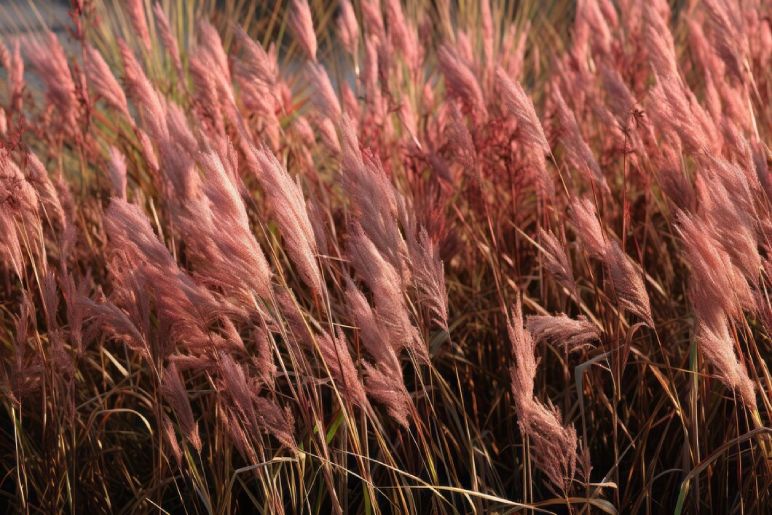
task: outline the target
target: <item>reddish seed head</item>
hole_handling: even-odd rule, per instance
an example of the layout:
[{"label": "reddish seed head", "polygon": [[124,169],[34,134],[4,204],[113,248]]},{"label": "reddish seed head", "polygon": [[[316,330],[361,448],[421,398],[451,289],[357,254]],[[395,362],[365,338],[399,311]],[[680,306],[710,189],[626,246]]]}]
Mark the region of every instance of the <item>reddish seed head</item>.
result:
[{"label": "reddish seed head", "polygon": [[307,0],[290,0],[288,23],[298,43],[305,54],[306,58],[312,61],[316,61],[317,43],[310,9]]}]

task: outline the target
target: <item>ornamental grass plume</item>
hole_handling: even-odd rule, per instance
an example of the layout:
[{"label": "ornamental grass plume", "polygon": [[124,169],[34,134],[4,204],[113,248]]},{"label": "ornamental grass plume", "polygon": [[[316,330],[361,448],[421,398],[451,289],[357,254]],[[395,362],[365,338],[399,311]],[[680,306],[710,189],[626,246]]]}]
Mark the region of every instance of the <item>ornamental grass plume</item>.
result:
[{"label": "ornamental grass plume", "polygon": [[365,40],[365,53],[363,62],[364,66],[360,74],[360,79],[364,85],[365,95],[367,99],[367,105],[372,122],[378,125],[382,125],[386,114],[386,108],[382,91],[379,85],[380,76],[382,64],[378,62],[385,60],[379,54],[381,43],[379,39],[372,35]]},{"label": "ornamental grass plume", "polygon": [[342,113],[341,107],[337,96],[330,81],[329,77],[325,68],[318,63],[310,62],[306,66],[310,85],[313,87],[313,100],[319,110],[323,115],[332,120],[336,120],[340,118]]},{"label": "ornamental grass plume", "polygon": [[160,170],[160,166],[156,150],[147,132],[138,128],[136,132],[141,154],[146,163],[149,168],[149,171],[154,175],[158,175]]},{"label": "ornamental grass plume", "polygon": [[75,129],[77,113],[80,103],[77,95],[75,82],[71,73],[69,64],[63,48],[57,36],[52,32],[48,32],[41,38],[34,38],[24,42],[24,52],[31,67],[46,85],[46,95],[48,100],[62,115],[65,127],[70,131]]},{"label": "ornamental grass plume", "polygon": [[384,328],[376,313],[371,307],[361,290],[349,278],[346,292],[348,307],[359,330],[361,341],[372,358],[372,364],[367,361],[363,361],[365,376],[365,388],[369,396],[385,406],[390,416],[394,418],[401,426],[408,427],[409,423],[409,414],[414,410],[413,405],[404,383],[398,352],[385,336],[389,333]]},{"label": "ornamental grass plume", "polygon": [[727,70],[736,82],[743,83],[747,80],[746,63],[749,56],[749,42],[745,26],[742,6],[727,0],[705,0],[704,7],[708,18],[707,26],[711,41],[718,56],[723,60]]},{"label": "ornamental grass plume", "polygon": [[421,50],[421,46],[416,28],[411,22],[406,19],[400,0],[386,0],[385,5],[386,18],[388,30],[389,42],[394,54],[401,56],[407,67],[414,75],[420,72],[420,68],[423,57]]},{"label": "ornamental grass plume", "polygon": [[198,22],[197,29],[197,40],[196,55],[204,54],[208,57],[208,61],[214,66],[211,70],[214,74],[217,84],[225,94],[231,96],[232,94],[230,69],[227,56],[223,47],[222,41],[218,32],[212,24],[203,19]]},{"label": "ornamental grass plume", "polygon": [[547,341],[554,345],[560,346],[568,352],[578,350],[591,345],[599,339],[598,327],[581,315],[578,319],[573,319],[562,313],[558,315],[528,316],[526,320],[526,327],[528,331],[536,341]]},{"label": "ornamental grass plume", "polygon": [[604,263],[608,271],[611,284],[622,308],[643,319],[650,327],[654,327],[649,297],[640,271],[633,261],[622,249],[618,241],[608,239],[602,229],[592,201],[586,198],[575,198],[572,202],[570,210],[573,217],[574,226],[588,254],[598,259]]},{"label": "ornamental grass plume", "polygon": [[[0,156],[0,177],[1,197],[6,207],[5,211],[10,215],[16,215],[22,217],[38,217],[40,204],[38,194],[34,186],[27,178],[18,165],[12,159],[7,151],[1,151]],[[29,168],[33,174],[37,173],[34,165]]]},{"label": "ornamental grass plume", "polygon": [[398,193],[388,178],[380,160],[371,153],[361,151],[352,120],[347,116],[343,116],[341,128],[341,152],[342,184],[353,204],[358,223],[383,257],[394,268],[402,274],[404,266],[404,258],[407,252],[405,240],[400,233],[397,221],[398,213]]},{"label": "ornamental grass plume", "polygon": [[566,104],[560,91],[556,88],[554,92],[554,97],[557,107],[558,118],[561,126],[561,139],[566,153],[566,157],[573,167],[604,190],[609,191],[608,185],[601,169],[587,144],[581,134],[575,117]]},{"label": "ornamental grass plume", "polygon": [[481,87],[472,68],[459,55],[457,50],[446,44],[440,48],[438,55],[439,63],[443,72],[448,90],[460,99],[475,118],[485,118],[487,114],[486,104]]},{"label": "ornamental grass plume", "polygon": [[306,59],[312,61],[316,61],[317,45],[317,41],[313,23],[312,16],[307,0],[290,0],[288,19],[288,24],[294,35],[301,49],[305,54]]},{"label": "ornamental grass plume", "polygon": [[203,187],[204,197],[199,197],[197,209],[187,211],[184,223],[187,227],[191,249],[201,269],[200,273],[206,281],[221,288],[235,297],[254,302],[253,294],[264,300],[270,299],[272,295],[271,281],[273,273],[264,253],[251,228],[246,208],[232,176],[226,172],[224,163],[217,154],[210,152],[201,155],[199,161],[205,172]]},{"label": "ornamental grass plume", "polygon": [[346,295],[348,308],[359,332],[359,337],[366,350],[375,362],[393,369],[399,369],[399,359],[393,345],[385,338],[386,334],[382,327],[379,319],[365,296],[352,279],[347,278],[347,284]]},{"label": "ornamental grass plume", "polygon": [[[64,230],[68,225],[67,216],[57,189],[44,165],[34,153],[29,153],[26,157],[26,167],[24,173],[26,182],[33,188],[37,196],[37,202],[43,213],[44,217],[48,219],[49,223],[55,224],[59,230]],[[7,163],[8,166],[14,166],[10,163]]]},{"label": "ornamental grass plume", "polygon": [[709,313],[712,305],[719,306],[729,317],[738,318],[742,316],[743,310],[752,308],[753,304],[752,292],[741,272],[732,262],[731,257],[715,238],[704,220],[680,211],[677,218],[677,229],[684,242],[685,258],[690,267],[692,295],[702,301],[693,305],[699,314],[703,308]]},{"label": "ornamental grass plume", "polygon": [[164,114],[166,110],[160,95],[153,86],[130,48],[122,39],[118,43],[123,65],[124,74],[123,79],[127,96],[133,101],[139,112],[140,118],[146,125],[151,135],[157,139],[165,135]]},{"label": "ornamental grass plume", "polygon": [[358,52],[360,34],[359,25],[354,9],[350,0],[340,0],[340,13],[337,20],[337,35],[346,51],[352,56],[356,56]]},{"label": "ornamental grass plume", "polygon": [[606,102],[609,109],[614,115],[618,123],[623,127],[628,126],[632,114],[636,108],[637,104],[636,99],[617,69],[604,65],[600,69],[602,84],[606,94]]},{"label": "ornamental grass plume", "polygon": [[128,0],[126,3],[126,12],[129,18],[133,28],[136,33],[137,37],[143,46],[145,50],[149,51],[151,49],[152,43],[149,32],[144,5],[144,0]]},{"label": "ornamental grass plume", "polygon": [[240,27],[235,27],[235,34],[240,48],[239,57],[234,63],[234,70],[236,77],[241,77],[245,80],[238,82],[241,88],[248,87],[250,82],[254,82],[266,89],[268,94],[273,95],[272,89],[280,79],[275,58],[266,51],[260,43],[254,40]]},{"label": "ornamental grass plume", "polygon": [[19,40],[15,40],[12,44],[12,48],[10,52],[4,45],[0,48],[0,64],[6,69],[9,92],[8,91],[9,106],[18,103],[21,99],[25,84],[24,73],[24,61],[21,55],[21,44]]},{"label": "ornamental grass plume", "polygon": [[367,405],[365,389],[360,381],[356,366],[349,351],[346,339],[341,333],[334,336],[325,333],[316,335],[315,339],[322,360],[342,398],[364,409]]},{"label": "ornamental grass plume", "polygon": [[127,119],[131,118],[125,93],[99,51],[89,45],[84,45],[83,53],[84,67],[88,81],[98,96],[102,98],[112,107],[123,114]]},{"label": "ornamental grass plume", "polygon": [[496,35],[494,28],[494,23],[492,15],[491,5],[489,0],[481,0],[480,5],[480,13],[481,29],[483,42],[483,46],[486,62],[490,67],[494,60],[494,43]]},{"label": "ornamental grass plume", "polygon": [[[294,447],[296,443],[293,434],[294,421],[291,414],[283,410],[272,401],[264,397],[257,395],[259,387],[247,375],[243,366],[235,362],[231,355],[221,352],[219,359],[219,373],[221,384],[219,388],[222,395],[227,397],[231,401],[233,412],[238,414],[238,419],[249,429],[251,434],[259,432],[273,435],[279,442],[288,447]],[[245,441],[248,436],[244,435]]]},{"label": "ornamental grass plume", "polygon": [[364,370],[366,391],[369,396],[385,406],[388,413],[402,428],[409,428],[412,413],[414,409],[412,401],[404,385],[401,370],[393,368],[380,364],[374,366],[366,361],[362,361],[362,366]]},{"label": "ornamental grass plume", "polygon": [[575,294],[577,289],[571,262],[567,254],[565,246],[557,238],[552,232],[540,228],[539,233],[539,242],[543,250],[542,254],[544,257],[544,265],[558,283],[569,291]]},{"label": "ornamental grass plume", "polygon": [[674,39],[666,18],[669,13],[657,8],[655,2],[643,4],[644,24],[645,28],[644,35],[644,43],[653,67],[659,75],[667,79],[680,80]]},{"label": "ornamental grass plume", "polygon": [[109,157],[110,161],[108,170],[110,179],[113,189],[114,195],[122,200],[126,200],[127,177],[127,168],[126,159],[120,151],[114,147],[110,147],[109,152]]},{"label": "ornamental grass plume", "polygon": [[229,94],[223,95],[222,90],[217,84],[219,73],[210,53],[200,49],[190,60],[189,70],[193,84],[194,99],[195,107],[203,113],[202,117],[206,122],[203,128],[212,138],[225,132],[224,119],[224,114],[229,104]]},{"label": "ornamental grass plume", "polygon": [[318,132],[322,143],[331,155],[340,155],[341,151],[341,143],[334,123],[331,119],[324,116],[317,116],[312,118],[314,125]]},{"label": "ornamental grass plume", "polygon": [[247,158],[249,165],[263,187],[272,212],[276,218],[287,246],[287,251],[296,265],[305,283],[321,296],[323,287],[321,274],[316,260],[317,246],[314,231],[310,222],[303,193],[299,185],[295,183],[281,164],[269,150],[264,149],[253,149],[251,154]]},{"label": "ornamental grass plume", "polygon": [[551,150],[532,102],[519,83],[511,79],[503,68],[499,67],[496,70],[496,82],[499,93],[502,97],[502,108],[517,121],[517,134],[524,148],[535,162],[539,190],[549,198],[554,197],[554,185],[547,169],[544,155],[550,154]]},{"label": "ornamental grass plume", "polygon": [[[742,188],[744,192],[729,193],[723,182],[717,175],[705,174],[705,180],[698,183],[698,191],[700,195],[701,207],[705,217],[709,222],[715,238],[731,256],[733,264],[740,269],[748,281],[752,284],[756,284],[762,267],[762,260],[758,250],[759,244],[757,237],[757,225],[753,211],[754,207],[748,189]],[[746,181],[740,178],[741,185]],[[743,198],[748,199],[744,203]]]},{"label": "ornamental grass plume", "polygon": [[385,25],[380,2],[377,0],[362,0],[360,6],[365,32],[372,35],[380,41],[385,41]]},{"label": "ornamental grass plume", "polygon": [[691,91],[685,86],[680,78],[671,74],[661,76],[655,73],[656,83],[649,93],[648,104],[651,118],[665,129],[669,130],[680,138],[686,149],[693,154],[717,154],[721,144],[721,138],[714,122],[710,116],[698,102]]},{"label": "ornamental grass plume", "polygon": [[739,269],[733,265],[730,257],[710,233],[709,226],[701,219],[679,211],[677,228],[684,242],[685,258],[691,269],[689,293],[698,319],[695,339],[701,351],[726,385],[739,393],[741,399],[751,408],[755,408],[756,402],[753,385],[744,366],[738,362],[733,341],[730,335],[728,318],[736,320],[741,319],[743,309],[754,309],[751,289]]},{"label": "ornamental grass plume", "polygon": [[419,301],[428,308],[431,313],[433,321],[447,331],[448,327],[448,315],[447,294],[443,264],[440,258],[438,247],[431,239],[426,229],[422,227],[419,232],[417,238],[410,238],[408,243],[410,250],[410,261],[413,281],[420,293]]},{"label": "ornamental grass plume", "polygon": [[4,211],[0,215],[0,228],[2,228],[5,237],[0,246],[0,257],[8,268],[14,272],[16,276],[21,276],[24,259],[22,253],[22,247],[18,235],[14,226],[14,220],[9,212]]},{"label": "ornamental grass plume", "polygon": [[503,105],[516,120],[521,128],[519,132],[525,146],[530,148],[541,156],[550,153],[550,148],[532,102],[519,83],[511,79],[503,69],[499,68],[496,71],[497,82],[499,86]]},{"label": "ornamental grass plume", "polygon": [[3,152],[0,156],[0,196],[3,208],[0,212],[0,225],[3,229],[4,238],[0,246],[5,263],[10,264],[17,277],[21,277],[27,252],[34,252],[34,236],[42,232],[38,197],[33,187],[27,180],[17,165]]},{"label": "ornamental grass plume", "polygon": [[277,69],[276,56],[274,51],[267,52],[259,43],[255,41],[238,26],[235,33],[239,49],[238,56],[233,56],[233,77],[239,89],[238,99],[252,111],[259,113],[262,120],[262,127],[258,128],[264,136],[268,145],[273,149],[279,149],[281,126],[281,122],[276,114],[282,110],[281,87],[282,83]]},{"label": "ornamental grass plume", "polygon": [[596,258],[602,259],[605,255],[609,246],[598,219],[595,208],[591,200],[587,198],[575,198],[570,207],[570,212],[574,227],[586,251],[592,256]]},{"label": "ornamental grass plume", "polygon": [[634,314],[644,320],[650,327],[654,327],[649,297],[640,271],[629,256],[624,252],[616,241],[612,241],[607,250],[605,260],[614,289],[622,308]]},{"label": "ornamental grass plume", "polygon": [[185,437],[199,453],[202,449],[202,443],[200,438],[198,425],[195,420],[185,387],[180,373],[173,362],[163,373],[161,384],[161,391],[164,398],[172,410]]},{"label": "ornamental grass plume", "polygon": [[274,389],[276,377],[278,371],[274,362],[273,351],[273,342],[268,330],[256,330],[254,336],[256,355],[252,359],[252,364],[255,366],[258,379],[269,389]]},{"label": "ornamental grass plume", "polygon": [[182,77],[183,71],[179,45],[177,38],[172,30],[170,21],[165,11],[160,3],[156,2],[153,7],[153,16],[158,28],[158,36],[169,56],[176,72]]},{"label": "ornamental grass plume", "polygon": [[465,170],[474,170],[477,163],[477,151],[474,144],[472,136],[462,114],[456,104],[452,103],[450,106],[450,119],[445,128],[448,143],[451,148],[450,154]]},{"label": "ornamental grass plume", "polygon": [[90,322],[112,338],[125,342],[129,347],[145,356],[149,355],[146,338],[135,325],[126,312],[108,300],[96,301],[82,295],[76,301],[83,311],[85,316]]},{"label": "ornamental grass plume", "polygon": [[105,215],[105,224],[114,258],[108,267],[123,289],[129,289],[131,282],[137,280],[154,295],[159,314],[169,325],[170,334],[176,341],[184,341],[195,347],[206,345],[209,340],[205,332],[206,324],[215,319],[221,308],[209,291],[196,284],[192,277],[179,267],[168,250],[156,237],[147,218],[137,206],[114,197]]},{"label": "ornamental grass plume", "polygon": [[405,299],[402,281],[397,269],[382,256],[373,242],[365,233],[360,225],[356,224],[350,229],[348,249],[352,265],[373,292],[375,302],[376,312],[389,336],[389,342],[394,348],[397,353],[406,348],[413,353],[415,357],[425,362],[429,361],[428,352],[411,320]]},{"label": "ornamental grass plume", "polygon": [[615,6],[610,1],[602,0],[597,2],[580,0],[577,4],[577,12],[574,27],[576,32],[575,39],[580,40],[586,39],[591,42],[592,50],[599,55],[606,55],[610,53],[614,40],[612,34],[612,28],[616,26],[618,22]]},{"label": "ornamental grass plume", "polygon": [[515,363],[510,367],[511,387],[520,428],[522,432],[529,440],[534,450],[534,459],[538,466],[554,484],[565,491],[569,490],[576,471],[577,451],[577,436],[573,427],[561,425],[559,410],[550,403],[545,405],[534,398],[534,384],[538,363],[535,353],[535,343],[529,331],[524,327],[520,299],[511,313],[512,320],[508,321],[507,329]]},{"label": "ornamental grass plume", "polygon": [[[720,379],[731,389],[737,392],[741,401],[751,409],[756,409],[757,405],[754,385],[748,374],[746,367],[738,361],[733,340],[730,335],[728,321],[720,306],[705,305],[702,311],[695,334],[695,339],[700,350],[706,359],[714,368]],[[695,298],[695,302],[704,303],[706,299]]]}]

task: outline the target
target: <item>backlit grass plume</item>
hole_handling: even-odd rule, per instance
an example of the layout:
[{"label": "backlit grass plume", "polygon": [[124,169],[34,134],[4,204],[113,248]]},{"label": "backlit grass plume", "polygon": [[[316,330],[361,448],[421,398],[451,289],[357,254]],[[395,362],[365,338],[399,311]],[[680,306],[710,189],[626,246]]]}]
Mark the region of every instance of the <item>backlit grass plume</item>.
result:
[{"label": "backlit grass plume", "polygon": [[62,21],[53,19],[60,2],[2,3],[0,44],[0,495],[11,513],[685,513],[767,513],[772,479],[772,325],[772,179],[770,171],[772,36],[768,4],[760,0],[651,1],[249,0],[72,0]]}]

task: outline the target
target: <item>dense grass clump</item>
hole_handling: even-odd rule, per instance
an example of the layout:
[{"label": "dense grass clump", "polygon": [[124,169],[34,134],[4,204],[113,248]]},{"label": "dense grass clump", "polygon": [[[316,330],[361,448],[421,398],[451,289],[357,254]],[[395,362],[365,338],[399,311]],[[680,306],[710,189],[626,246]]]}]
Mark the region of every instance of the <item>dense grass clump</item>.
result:
[{"label": "dense grass clump", "polygon": [[540,2],[369,0],[250,2],[72,0],[66,34],[56,35],[6,5],[1,14],[28,30],[2,37],[0,91],[0,492],[11,513],[130,513],[455,513],[478,512],[637,513],[766,513],[772,481],[772,342],[772,180],[769,169],[772,28],[762,0]]}]

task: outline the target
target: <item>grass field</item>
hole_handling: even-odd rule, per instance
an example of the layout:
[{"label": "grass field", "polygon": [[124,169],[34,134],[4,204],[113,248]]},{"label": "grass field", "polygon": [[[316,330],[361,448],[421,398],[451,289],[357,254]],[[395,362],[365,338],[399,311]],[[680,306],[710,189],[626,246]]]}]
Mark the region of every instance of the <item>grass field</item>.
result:
[{"label": "grass field", "polygon": [[772,152],[772,20],[764,0],[643,1],[347,0],[158,0],[72,0],[66,20],[52,27],[52,3],[0,3],[0,354],[0,495],[8,513],[743,513],[768,513],[772,502],[772,300]]}]

